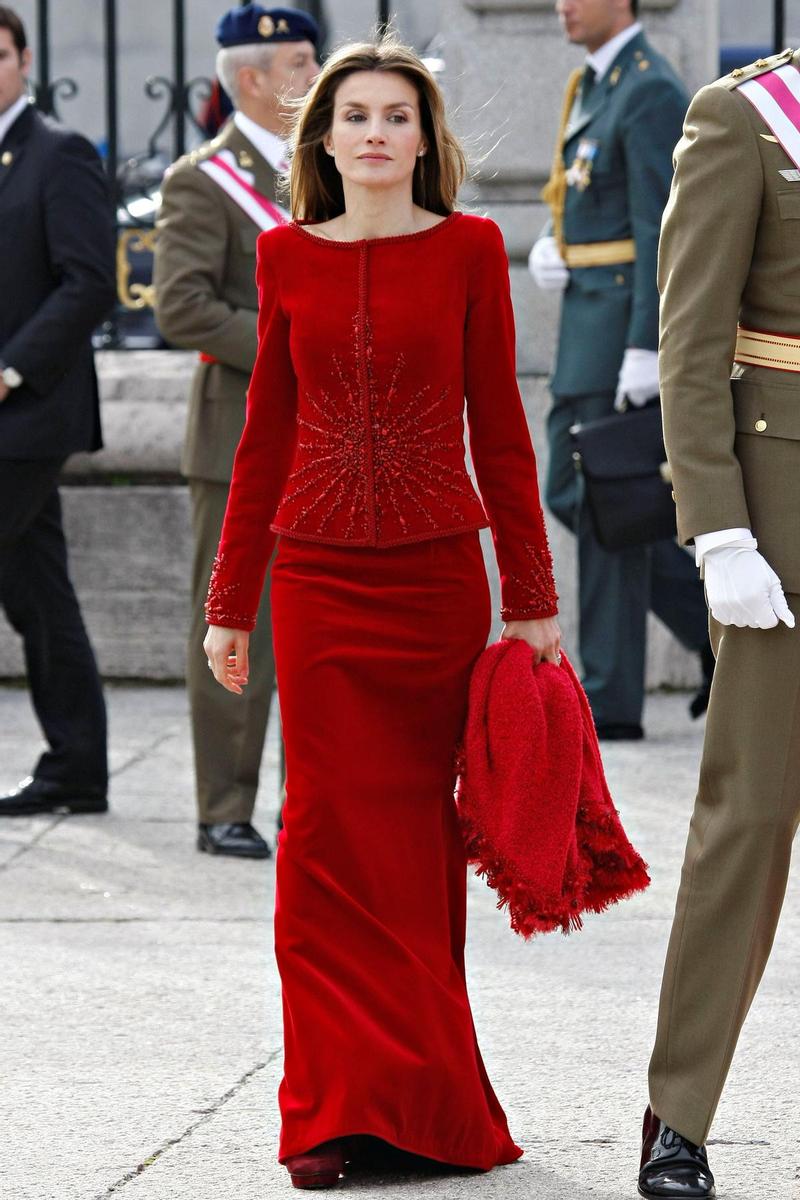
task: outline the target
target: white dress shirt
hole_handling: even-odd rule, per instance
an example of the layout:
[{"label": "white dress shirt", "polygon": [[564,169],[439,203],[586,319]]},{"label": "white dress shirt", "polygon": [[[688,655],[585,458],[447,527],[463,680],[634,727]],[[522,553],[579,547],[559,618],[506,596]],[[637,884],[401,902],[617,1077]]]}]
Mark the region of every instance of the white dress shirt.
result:
[{"label": "white dress shirt", "polygon": [[593,53],[587,55],[586,63],[595,70],[595,82],[599,82],[606,73],[624,46],[643,30],[640,22],[635,22],[612,38]]},{"label": "white dress shirt", "polygon": [[29,97],[26,92],[4,112],[0,114],[0,143],[2,143],[10,129],[31,102]]},{"label": "white dress shirt", "polygon": [[253,145],[258,152],[270,165],[277,172],[284,173],[289,169],[287,143],[279,136],[261,126],[238,110],[236,110],[233,119],[236,126],[240,131]]}]

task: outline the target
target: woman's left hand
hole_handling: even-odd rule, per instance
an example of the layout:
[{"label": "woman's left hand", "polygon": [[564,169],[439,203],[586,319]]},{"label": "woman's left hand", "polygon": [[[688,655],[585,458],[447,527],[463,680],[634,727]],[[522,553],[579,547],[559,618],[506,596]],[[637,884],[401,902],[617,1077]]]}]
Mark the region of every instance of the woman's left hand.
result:
[{"label": "woman's left hand", "polygon": [[502,633],[502,639],[519,639],[524,641],[533,649],[537,656],[537,661],[548,661],[560,666],[561,658],[560,648],[561,642],[561,631],[555,617],[536,620],[509,621],[505,626]]}]

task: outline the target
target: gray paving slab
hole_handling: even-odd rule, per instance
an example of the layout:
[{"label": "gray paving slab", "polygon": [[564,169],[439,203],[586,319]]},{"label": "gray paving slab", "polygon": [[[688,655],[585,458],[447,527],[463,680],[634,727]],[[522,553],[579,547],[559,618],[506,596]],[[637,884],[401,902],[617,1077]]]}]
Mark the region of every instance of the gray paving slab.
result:
[{"label": "gray paving slab", "polygon": [[[113,753],[112,811],[105,817],[34,818],[0,824],[0,1066],[4,1112],[0,1196],[23,1200],[262,1200],[291,1194],[285,1172],[274,1162],[278,1127],[275,1096],[281,1069],[279,986],[271,954],[272,863],[218,861],[196,853],[186,696],[180,688],[110,688]],[[581,934],[523,943],[512,935],[482,881],[471,879],[468,969],[478,1032],[489,1070],[525,1155],[519,1164],[484,1175],[353,1177],[342,1188],[365,1198],[612,1200],[633,1195],[638,1131],[661,970],[699,756],[702,728],[687,722],[683,695],[655,695],[647,706],[648,741],[607,747],[608,779],[629,831],[651,864],[654,882],[647,894],[587,923]],[[795,878],[790,887],[776,948],[748,1023],[713,1133],[712,1153],[722,1200],[800,1200],[800,1134],[796,1096],[800,1053],[796,1031],[800,994],[800,892]],[[5,782],[27,772],[37,752],[38,738],[24,691],[0,688],[0,761]],[[277,797],[277,730],[272,727],[257,815],[265,831],[272,827]]]}]

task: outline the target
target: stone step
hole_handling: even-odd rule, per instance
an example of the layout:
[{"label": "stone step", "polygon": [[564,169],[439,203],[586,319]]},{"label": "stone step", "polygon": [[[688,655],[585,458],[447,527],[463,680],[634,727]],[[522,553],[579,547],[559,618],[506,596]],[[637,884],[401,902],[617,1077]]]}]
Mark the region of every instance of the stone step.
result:
[{"label": "stone step", "polygon": [[[178,475],[188,390],[196,356],[172,351],[142,352],[105,352],[97,355],[102,387],[106,449],[94,456],[77,455],[68,463],[62,494],[73,575],[103,674],[111,679],[176,680],[183,677],[188,616],[191,539],[188,490]],[[650,687],[691,687],[698,681],[697,664],[654,619],[651,624],[647,681]],[[561,620],[567,652],[576,645],[576,569],[573,538],[551,519],[549,529],[561,602]],[[547,453],[544,423],[549,400],[545,378],[529,375],[520,382],[539,460],[540,478],[545,476]],[[24,672],[19,642],[0,616],[0,678],[20,678]],[[489,536],[483,542],[497,612],[499,589]]]}]

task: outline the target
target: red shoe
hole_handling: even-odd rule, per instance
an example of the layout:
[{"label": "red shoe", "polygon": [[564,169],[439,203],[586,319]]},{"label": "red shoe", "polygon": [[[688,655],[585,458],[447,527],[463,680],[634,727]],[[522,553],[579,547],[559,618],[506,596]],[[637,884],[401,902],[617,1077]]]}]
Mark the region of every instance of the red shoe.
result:
[{"label": "red shoe", "polygon": [[340,1176],[344,1170],[345,1160],[342,1146],[339,1141],[331,1141],[316,1147],[304,1154],[287,1158],[284,1163],[290,1175],[294,1188],[309,1189],[333,1188],[338,1184]]}]

